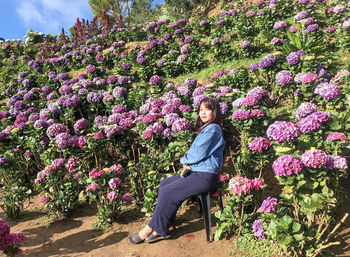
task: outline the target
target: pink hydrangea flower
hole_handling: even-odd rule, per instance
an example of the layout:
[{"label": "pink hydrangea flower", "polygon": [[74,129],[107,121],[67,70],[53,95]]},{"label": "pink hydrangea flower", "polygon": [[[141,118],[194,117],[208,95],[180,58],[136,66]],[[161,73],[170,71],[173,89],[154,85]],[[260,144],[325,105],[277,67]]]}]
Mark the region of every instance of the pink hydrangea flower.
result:
[{"label": "pink hydrangea flower", "polygon": [[116,201],[117,197],[118,197],[118,193],[113,191],[107,194],[107,198],[112,202]]}]

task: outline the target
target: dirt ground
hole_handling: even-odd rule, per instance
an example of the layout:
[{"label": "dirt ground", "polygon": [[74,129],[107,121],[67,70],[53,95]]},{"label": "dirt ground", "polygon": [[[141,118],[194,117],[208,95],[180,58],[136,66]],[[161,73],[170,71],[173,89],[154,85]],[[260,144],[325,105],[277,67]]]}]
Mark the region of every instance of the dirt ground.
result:
[{"label": "dirt ground", "polygon": [[[28,238],[21,248],[24,252],[24,256],[96,256],[101,257],[105,256],[138,257],[186,257],[199,256],[203,257],[222,256],[229,256],[230,248],[230,240],[221,240],[217,242],[207,243],[206,238],[203,219],[199,217],[196,205],[182,208],[179,212],[177,219],[178,226],[175,231],[171,231],[171,238],[167,240],[158,242],[151,244],[144,243],[137,245],[132,245],[129,241],[128,236],[139,231],[148,220],[143,214],[132,209],[125,212],[120,219],[120,223],[116,224],[111,231],[104,233],[93,228],[92,223],[97,220],[96,213],[96,209],[92,207],[88,207],[82,208],[71,215],[69,219],[56,222],[49,226],[45,226],[45,221],[46,214],[40,210],[41,205],[39,201],[40,197],[36,195],[23,217],[17,221],[8,221],[12,232],[22,231]],[[215,232],[215,218],[212,214],[213,230]],[[0,213],[0,217],[6,220],[4,213]],[[212,210],[216,209],[219,207],[213,207]]]},{"label": "dirt ground", "polygon": [[[81,208],[73,213],[69,219],[56,222],[48,226],[44,225],[47,223],[46,213],[41,210],[40,196],[35,196],[22,218],[16,221],[8,221],[12,232],[22,231],[28,238],[22,247],[25,256],[33,257],[42,256],[81,256],[102,257],[106,256],[137,257],[214,257],[229,256],[233,249],[232,243],[233,239],[224,239],[217,242],[207,243],[206,238],[203,220],[198,214],[197,206],[194,204],[180,209],[177,216],[177,226],[176,230],[172,231],[170,239],[152,244],[143,243],[138,245],[133,245],[128,241],[128,236],[141,230],[144,224],[147,224],[149,218],[143,217],[145,216],[134,208],[127,209],[120,218],[120,222],[114,225],[113,229],[106,233],[94,229],[92,223],[96,221],[96,208],[90,206]],[[350,257],[350,217],[340,229],[337,238],[342,244],[327,251],[334,253],[334,256]],[[339,212],[339,217],[350,211],[350,206],[347,199]],[[345,187],[350,192],[350,178],[345,183]],[[212,214],[212,220],[213,226],[212,231],[215,232],[215,218]],[[0,212],[0,217],[7,221],[4,213]],[[212,206],[212,213],[219,207]],[[328,253],[324,256],[331,256]]]}]

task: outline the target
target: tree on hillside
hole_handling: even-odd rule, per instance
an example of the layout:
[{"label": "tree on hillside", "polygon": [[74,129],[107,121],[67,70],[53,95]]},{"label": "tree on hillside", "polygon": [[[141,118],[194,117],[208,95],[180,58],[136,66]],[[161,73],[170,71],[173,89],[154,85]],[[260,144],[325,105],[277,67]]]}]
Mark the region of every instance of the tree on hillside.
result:
[{"label": "tree on hillside", "polygon": [[164,7],[167,13],[171,14],[172,18],[178,19],[181,18],[187,18],[191,17],[191,13],[193,6],[193,1],[191,0],[165,0],[163,9]]},{"label": "tree on hillside", "polygon": [[151,20],[156,13],[155,9],[151,9],[152,0],[89,0],[89,4],[92,11],[94,15],[98,17],[101,21],[104,11],[109,15],[113,23],[119,23],[122,18],[125,25],[128,26],[135,24],[146,22],[147,20]]}]

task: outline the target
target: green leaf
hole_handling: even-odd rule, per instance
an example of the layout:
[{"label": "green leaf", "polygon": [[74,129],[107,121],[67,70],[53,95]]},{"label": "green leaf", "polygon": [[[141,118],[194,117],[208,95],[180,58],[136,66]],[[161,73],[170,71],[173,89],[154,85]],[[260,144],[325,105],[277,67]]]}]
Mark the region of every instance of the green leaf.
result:
[{"label": "green leaf", "polygon": [[291,236],[284,233],[282,233],[278,235],[277,238],[278,243],[282,245],[289,245],[291,243],[292,239],[292,237]]},{"label": "green leaf", "polygon": [[301,227],[301,224],[300,224],[296,222],[294,222],[292,228],[292,232],[295,233],[299,231],[300,231]]}]

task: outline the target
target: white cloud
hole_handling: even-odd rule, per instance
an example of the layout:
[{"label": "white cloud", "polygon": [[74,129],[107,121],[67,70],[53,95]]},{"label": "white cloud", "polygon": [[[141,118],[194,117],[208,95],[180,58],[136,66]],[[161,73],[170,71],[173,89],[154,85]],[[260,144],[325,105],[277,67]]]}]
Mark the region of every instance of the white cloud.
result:
[{"label": "white cloud", "polygon": [[59,34],[63,26],[67,32],[72,25],[76,24],[75,23],[77,18],[83,18],[91,20],[93,17],[90,7],[87,0],[25,0],[27,1],[20,0],[16,0],[16,9],[17,13],[22,20],[25,24],[25,26],[34,30],[38,30],[45,33],[49,33],[55,35]]}]

